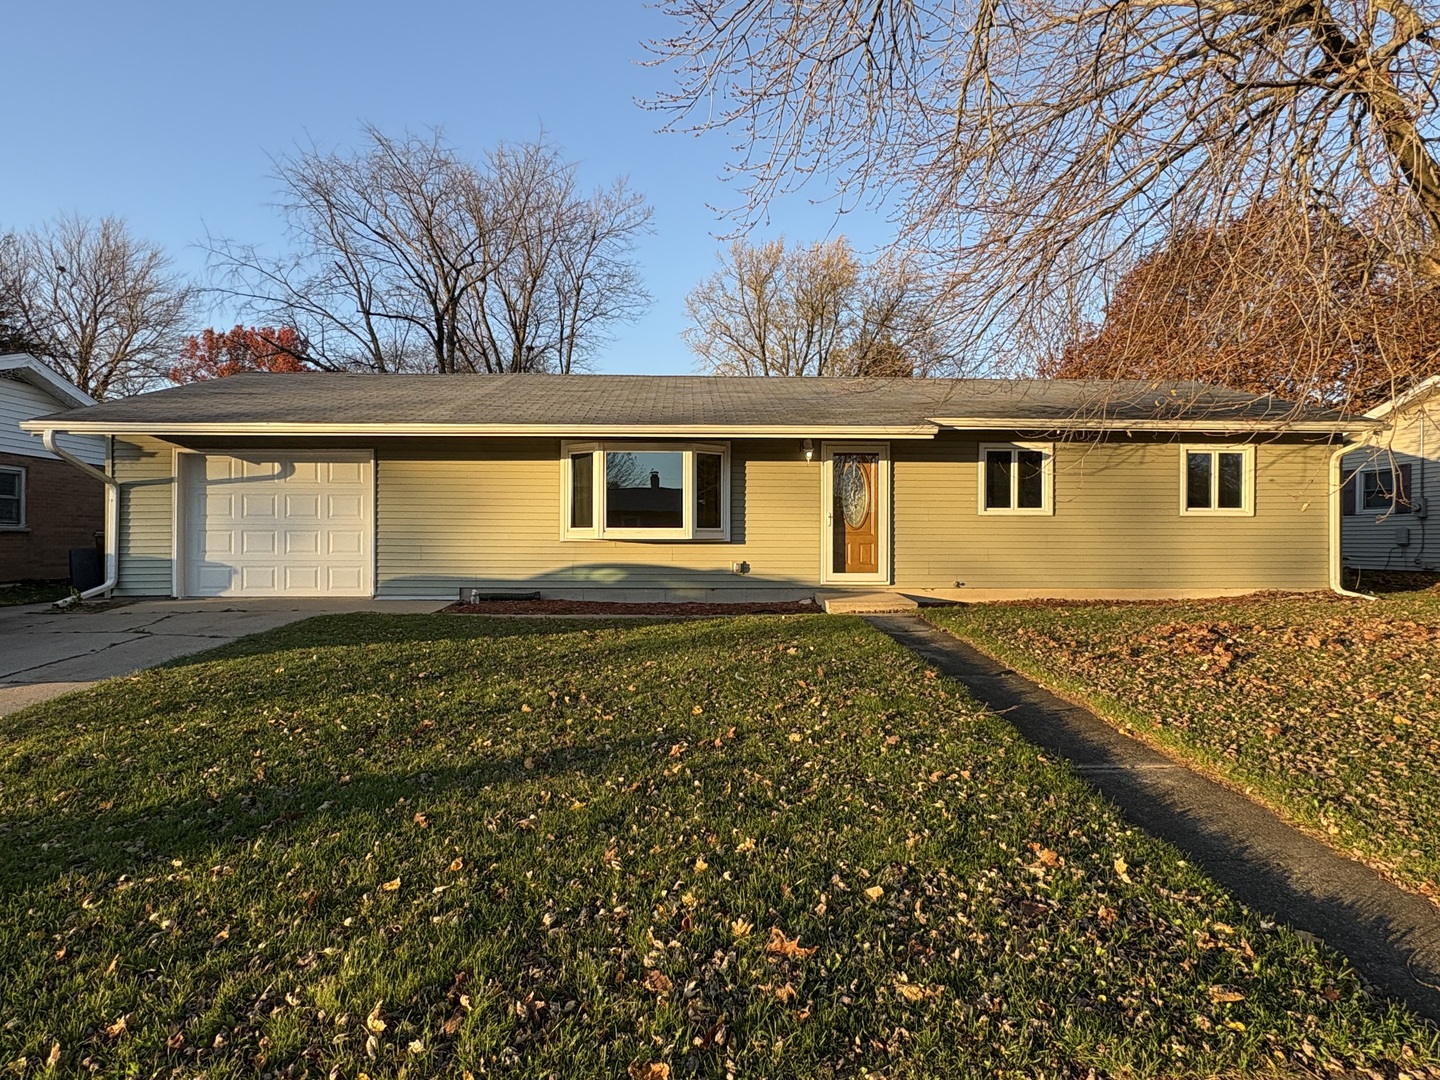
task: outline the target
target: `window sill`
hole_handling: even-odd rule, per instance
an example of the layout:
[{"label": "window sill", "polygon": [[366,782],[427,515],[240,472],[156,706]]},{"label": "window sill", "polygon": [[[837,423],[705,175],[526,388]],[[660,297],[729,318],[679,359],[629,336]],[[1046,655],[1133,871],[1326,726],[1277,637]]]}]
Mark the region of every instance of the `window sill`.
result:
[{"label": "window sill", "polygon": [[1055,516],[1052,508],[1044,507],[1042,508],[1013,508],[1009,509],[989,508],[983,508],[978,511],[979,516],[992,517],[1026,516],[1030,517],[1039,516]]},{"label": "window sill", "polygon": [[1249,509],[1208,509],[1204,510],[1188,509],[1180,512],[1179,516],[1183,518],[1216,518],[1255,517],[1254,511]]},{"label": "window sill", "polygon": [[32,531],[27,525],[11,526],[0,526],[0,533],[28,533]]},{"label": "window sill", "polygon": [[731,542],[729,537],[721,535],[681,536],[651,536],[617,535],[581,536],[566,535],[561,537],[562,543],[595,543],[600,542],[654,544],[718,544]]}]

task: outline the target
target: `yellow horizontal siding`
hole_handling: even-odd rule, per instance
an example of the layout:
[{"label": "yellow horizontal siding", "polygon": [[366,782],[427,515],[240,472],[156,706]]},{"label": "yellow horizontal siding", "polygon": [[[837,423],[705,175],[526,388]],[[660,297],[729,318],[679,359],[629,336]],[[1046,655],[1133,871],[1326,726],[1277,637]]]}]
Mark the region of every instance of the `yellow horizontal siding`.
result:
[{"label": "yellow horizontal siding", "polygon": [[113,458],[114,474],[120,485],[120,518],[118,595],[171,595],[173,590],[173,446],[160,440],[146,437],[128,437],[114,441]]},{"label": "yellow horizontal siding", "polygon": [[950,436],[922,446],[896,445],[894,472],[895,581],[900,588],[951,588],[1055,590],[1323,588],[1327,578],[1326,446],[1295,443],[1264,442],[1256,447],[1256,515],[1243,517],[1181,516],[1179,443],[1055,443],[1054,515],[983,515],[978,512],[979,439]]},{"label": "yellow horizontal siding", "polygon": [[[476,440],[464,448],[449,444],[438,449],[417,440],[377,450],[377,591],[382,595],[453,595],[460,586],[499,588],[572,588],[610,586],[637,589],[746,589],[814,584],[818,572],[819,468],[802,460],[797,443],[733,443],[731,461],[731,542],[625,542],[561,539],[561,478],[558,440]],[[749,563],[749,574],[732,573],[733,562]]]}]

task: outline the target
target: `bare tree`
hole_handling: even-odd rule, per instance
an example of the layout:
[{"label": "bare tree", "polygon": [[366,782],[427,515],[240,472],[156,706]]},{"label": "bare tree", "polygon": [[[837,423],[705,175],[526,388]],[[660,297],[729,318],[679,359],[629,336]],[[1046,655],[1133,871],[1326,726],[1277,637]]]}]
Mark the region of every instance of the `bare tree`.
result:
[{"label": "bare tree", "polygon": [[783,237],[754,246],[737,239],[720,257],[721,269],[690,291],[685,304],[692,324],[682,333],[704,369],[717,374],[756,375],[924,375],[939,365],[943,353],[925,278],[911,266],[892,256],[864,266],[843,237],[788,249]]},{"label": "bare tree", "polygon": [[322,368],[391,371],[475,372],[569,370],[611,323],[632,317],[648,303],[631,256],[635,237],[648,226],[650,208],[621,181],[590,198],[578,194],[574,168],[544,141],[499,147],[478,165],[465,160],[437,132],[393,138],[373,126],[365,128],[366,148],[357,154],[325,153],[313,148],[275,161],[293,252],[281,259],[266,259],[254,248],[216,240],[209,246],[225,291],[242,298],[252,314],[297,328],[310,343],[309,361]]},{"label": "bare tree", "polygon": [[193,285],[169,272],[169,260],[159,248],[132,237],[122,219],[108,217],[95,221],[74,215],[11,237],[0,248],[0,286],[14,343],[38,355],[78,387],[98,400],[142,391],[163,378],[170,365],[195,296]]},{"label": "bare tree", "polygon": [[1217,227],[1250,205],[1276,198],[1302,209],[1338,214],[1358,204],[1377,208],[1365,232],[1377,252],[1425,277],[1440,277],[1440,170],[1430,144],[1437,132],[1436,0],[1140,0],[1095,4],[1079,0],[825,0],[802,4],[773,0],[670,0],[664,9],[677,24],[674,36],[651,44],[656,63],[676,66],[679,82],[651,104],[671,112],[670,129],[735,129],[745,204],[736,211],[751,221],[774,196],[819,175],[834,178],[840,200],[874,199],[894,205],[903,249],[926,253],[947,271],[955,308],[967,315],[968,344],[1031,359],[1066,319],[1098,313],[1107,289],[1144,248],[1168,234]]}]

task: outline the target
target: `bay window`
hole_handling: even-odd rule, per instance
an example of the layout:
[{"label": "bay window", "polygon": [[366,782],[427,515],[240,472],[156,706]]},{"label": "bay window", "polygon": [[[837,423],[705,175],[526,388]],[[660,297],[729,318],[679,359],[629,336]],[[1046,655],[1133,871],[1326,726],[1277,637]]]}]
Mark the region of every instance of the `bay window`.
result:
[{"label": "bay window", "polygon": [[667,444],[620,442],[568,442],[562,445],[565,539],[670,540],[726,540],[729,532],[729,444]]}]

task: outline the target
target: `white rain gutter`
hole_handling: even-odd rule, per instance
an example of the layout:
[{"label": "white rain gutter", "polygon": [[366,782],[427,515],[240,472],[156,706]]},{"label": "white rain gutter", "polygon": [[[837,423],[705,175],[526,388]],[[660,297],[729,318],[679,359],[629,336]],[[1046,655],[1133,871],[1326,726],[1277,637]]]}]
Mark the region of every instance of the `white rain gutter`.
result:
[{"label": "white rain gutter", "polygon": [[1329,574],[1331,590],[1338,595],[1365,600],[1378,600],[1376,596],[1347,589],[1342,585],[1342,531],[1344,490],[1342,479],[1342,460],[1344,455],[1360,448],[1352,445],[1341,445],[1331,456],[1329,474],[1329,489],[1331,493],[1329,500],[1330,519],[1329,524]]},{"label": "white rain gutter", "polygon": [[105,485],[104,580],[100,585],[79,594],[79,599],[84,600],[114,590],[118,580],[118,562],[116,546],[118,542],[119,526],[119,486],[114,477],[77,457],[57,444],[55,440],[57,432],[54,428],[46,428],[43,432],[43,444],[48,451],[101,482]]}]

